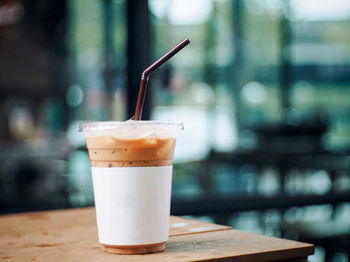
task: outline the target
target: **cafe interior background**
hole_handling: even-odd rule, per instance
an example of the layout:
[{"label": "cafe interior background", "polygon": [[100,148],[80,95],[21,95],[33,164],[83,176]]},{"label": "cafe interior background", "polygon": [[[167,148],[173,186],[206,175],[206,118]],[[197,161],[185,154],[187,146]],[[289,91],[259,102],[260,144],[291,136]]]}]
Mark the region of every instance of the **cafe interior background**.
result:
[{"label": "cafe interior background", "polygon": [[151,75],[142,119],[183,121],[185,128],[178,137],[175,153],[171,213],[231,226],[237,229],[261,234],[314,243],[317,247],[311,261],[349,261],[350,235],[350,0],[323,1],[313,0],[142,0],[57,0],[53,1],[5,0],[0,2],[0,214],[53,209],[93,206],[94,202],[89,160],[83,135],[77,131],[79,123],[86,121],[115,120],[127,121],[134,113],[141,72],[170,48],[188,36],[191,44]]}]

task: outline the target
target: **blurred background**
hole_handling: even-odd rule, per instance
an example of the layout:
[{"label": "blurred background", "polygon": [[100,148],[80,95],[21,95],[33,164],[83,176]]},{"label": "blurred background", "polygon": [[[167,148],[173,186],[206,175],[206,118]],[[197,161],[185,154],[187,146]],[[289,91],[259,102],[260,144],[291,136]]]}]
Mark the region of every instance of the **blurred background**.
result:
[{"label": "blurred background", "polygon": [[151,77],[143,115],[143,119],[184,121],[185,129],[178,138],[175,156],[172,203],[172,214],[188,216],[212,222],[229,225],[241,230],[313,243],[317,245],[316,252],[310,259],[314,261],[349,261],[350,231],[350,2],[346,0],[321,1],[315,0],[99,0],[1,0],[0,8],[0,214],[94,205],[90,166],[83,135],[78,132],[78,124],[83,121],[116,120],[128,120],[134,113],[141,72],[170,48],[188,36],[192,43],[155,72]]}]

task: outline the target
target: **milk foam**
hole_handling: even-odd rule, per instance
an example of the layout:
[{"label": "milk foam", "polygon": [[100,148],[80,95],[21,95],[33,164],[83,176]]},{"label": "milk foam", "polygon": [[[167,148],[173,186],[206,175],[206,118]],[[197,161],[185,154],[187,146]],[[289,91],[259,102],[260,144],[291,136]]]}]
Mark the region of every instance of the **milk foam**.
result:
[{"label": "milk foam", "polygon": [[169,122],[147,121],[139,121],[129,120],[124,122],[116,121],[94,122],[82,124],[80,126],[80,131],[84,132],[86,137],[90,137],[111,136],[118,138],[127,139],[134,139],[151,137],[166,138],[176,138],[179,130],[183,129],[183,124],[178,122]]}]

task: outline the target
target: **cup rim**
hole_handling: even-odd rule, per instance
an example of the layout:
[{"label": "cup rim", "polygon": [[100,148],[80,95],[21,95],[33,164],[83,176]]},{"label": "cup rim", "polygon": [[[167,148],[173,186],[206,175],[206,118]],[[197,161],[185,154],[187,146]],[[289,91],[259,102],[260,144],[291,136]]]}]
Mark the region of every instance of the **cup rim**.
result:
[{"label": "cup rim", "polygon": [[79,126],[79,132],[92,131],[109,130],[121,127],[132,126],[147,126],[158,125],[171,129],[180,130],[184,129],[184,127],[183,122],[177,121],[165,121],[145,120],[129,120],[125,121],[104,121],[88,122],[80,123]]}]

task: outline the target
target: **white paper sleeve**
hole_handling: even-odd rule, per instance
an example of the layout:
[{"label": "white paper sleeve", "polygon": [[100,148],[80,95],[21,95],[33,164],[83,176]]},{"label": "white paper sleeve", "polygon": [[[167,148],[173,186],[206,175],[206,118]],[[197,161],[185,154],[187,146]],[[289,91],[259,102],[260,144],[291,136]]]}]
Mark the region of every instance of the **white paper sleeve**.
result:
[{"label": "white paper sleeve", "polygon": [[92,168],[93,182],[97,220],[99,239],[100,243],[111,245],[138,245],[158,243],[168,241],[171,190],[172,172],[172,166],[161,166],[159,167],[126,167],[104,168]]}]

